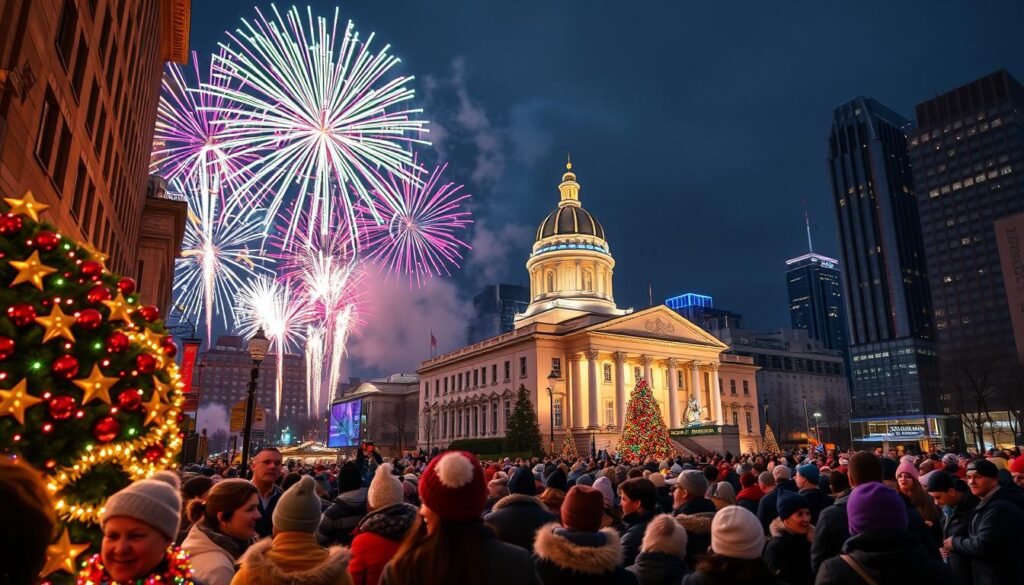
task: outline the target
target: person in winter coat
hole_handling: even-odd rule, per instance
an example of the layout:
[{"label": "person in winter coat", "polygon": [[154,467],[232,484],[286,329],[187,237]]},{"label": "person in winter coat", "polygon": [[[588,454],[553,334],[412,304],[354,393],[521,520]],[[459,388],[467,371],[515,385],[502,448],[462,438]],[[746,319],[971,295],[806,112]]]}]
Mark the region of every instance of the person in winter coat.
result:
[{"label": "person in winter coat", "polygon": [[633,565],[628,568],[637,578],[640,585],[679,585],[684,575],[689,572],[685,559],[687,547],[687,532],[672,516],[662,514],[654,518],[649,524],[641,547],[641,551]]},{"label": "person in winter coat", "polygon": [[813,538],[813,526],[810,522],[810,502],[802,495],[784,491],[778,498],[778,517],[772,523],[770,527],[771,538],[767,544],[764,557],[771,571],[778,579],[791,585],[813,585],[815,576],[810,566],[810,549]]},{"label": "person in winter coat", "polygon": [[534,541],[539,528],[551,522],[557,521],[557,516],[551,513],[541,500],[535,496],[535,487],[532,473],[525,466],[514,470],[509,482],[510,494],[496,503],[491,512],[484,517],[485,523],[492,529],[499,540],[518,546],[530,552],[534,551]]},{"label": "person in winter coat", "polygon": [[[151,479],[137,481],[113,495],[106,501],[101,518],[103,537],[100,554],[93,556],[86,561],[78,577],[80,583],[102,583],[171,582],[175,575],[184,577],[183,585],[193,585],[194,572],[187,569],[187,555],[179,548],[171,546],[178,530],[181,501],[178,477],[170,470],[156,473]],[[2,583],[14,585],[35,584],[44,558],[33,564],[34,559],[19,558],[0,568],[0,576],[17,578],[19,570],[36,568],[25,580],[4,579]],[[26,532],[8,533],[15,537],[32,538],[35,527],[26,527]],[[5,482],[25,466],[10,466],[2,470],[10,475],[4,478]],[[5,520],[17,519],[22,510],[5,513]],[[39,506],[23,500],[38,514]],[[50,510],[48,529],[53,529],[53,518]],[[39,529],[45,529],[47,518],[43,517]],[[21,480],[25,487],[32,487],[29,481]],[[45,532],[45,542],[49,542],[50,532]],[[40,487],[39,495],[45,498],[45,491]]]},{"label": "person in winter coat", "polygon": [[777,516],[777,502],[778,494],[783,491],[787,491],[796,492],[798,489],[795,483],[791,478],[791,473],[788,467],[781,465],[776,465],[772,470],[772,475],[776,482],[776,488],[762,498],[759,503],[757,515],[761,522],[763,527],[764,533],[768,533],[770,524]]},{"label": "person in winter coat", "polygon": [[481,466],[472,454],[460,451],[449,451],[432,458],[419,481],[419,491],[422,504],[419,516],[391,562],[386,566],[380,581],[381,585],[467,585],[483,583],[490,585],[541,585],[532,556],[521,548],[499,541],[482,522],[481,517],[487,494]]},{"label": "person in winter coat", "polygon": [[534,557],[541,580],[545,583],[573,585],[636,585],[637,581],[634,575],[622,567],[622,546],[618,535],[612,528],[600,528],[604,505],[602,493],[588,486],[573,486],[565,497],[560,511],[561,523],[550,523],[537,530]]},{"label": "person in winter coat", "polygon": [[181,522],[175,542],[178,546],[183,542],[191,526],[191,522],[188,520],[187,513],[188,504],[195,499],[205,500],[214,483],[209,477],[198,475],[190,478],[182,484],[181,490],[182,504],[181,508],[182,512],[181,517]]},{"label": "person in winter coat", "polygon": [[[815,527],[815,533],[811,548],[811,568],[816,572],[824,561],[839,555],[845,542],[850,537],[846,508],[849,497],[848,493],[838,497],[833,505],[823,510]],[[848,464],[848,479],[853,488],[863,484],[882,481],[884,474],[880,459],[871,452],[862,451],[851,455]]]},{"label": "person in winter coat", "polygon": [[542,493],[538,496],[540,501],[544,504],[553,515],[558,516],[562,502],[568,489],[567,478],[563,466],[558,466],[545,477],[545,487]]},{"label": "person in winter coat", "polygon": [[896,479],[898,491],[905,497],[921,516],[931,535],[931,542],[936,544],[942,541],[941,531],[940,512],[934,501],[924,489],[919,480],[920,476],[918,470],[910,461],[900,463],[897,470]]},{"label": "person in winter coat", "polygon": [[[969,537],[970,523],[976,508],[980,500],[971,493],[966,483],[943,471],[937,470],[929,475],[926,488],[928,493],[943,510],[942,530],[944,539],[952,537]],[[968,584],[973,582],[970,570],[970,559],[962,554],[942,549],[943,556],[962,582]]]},{"label": "person in winter coat", "polygon": [[348,571],[355,585],[377,585],[385,566],[393,557],[418,516],[416,508],[404,502],[404,495],[401,481],[393,475],[391,465],[385,462],[377,467],[368,491],[368,514],[359,522],[351,547],[351,559],[348,566]]},{"label": "person in winter coat", "polygon": [[798,466],[794,482],[798,488],[798,492],[806,498],[810,506],[811,518],[811,524],[817,523],[821,511],[834,503],[833,499],[823,491],[819,485],[820,479],[820,471],[817,465],[813,463],[810,463]]},{"label": "person in winter coat", "polygon": [[[40,573],[46,564],[48,548],[51,543],[56,522],[56,515],[41,476],[32,466],[19,461],[0,457],[0,501],[4,502],[4,530],[0,537],[0,582],[12,585],[37,585]],[[134,521],[142,523],[152,536],[151,546],[156,547],[162,544],[157,536],[162,533],[156,527],[139,520]],[[180,498],[176,501],[172,500],[169,492],[161,487],[161,492],[168,496],[168,508],[180,507]]]},{"label": "person in winter coat", "polygon": [[603,475],[595,480],[593,487],[602,493],[604,502],[604,512],[602,520],[602,528],[609,527],[615,529],[620,535],[625,532],[625,527],[622,521],[622,515],[621,511],[615,504],[615,491],[611,481],[607,476]]},{"label": "person in winter coat", "polygon": [[264,539],[251,546],[240,559],[239,568],[230,585],[352,585],[346,569],[349,558],[349,550],[336,546],[326,549],[317,544],[315,533],[321,519],[321,500],[317,492],[317,481],[311,476],[305,475],[282,494],[276,504],[272,517],[273,537]]},{"label": "person in winter coat", "polygon": [[723,507],[736,504],[736,494],[731,484],[727,481],[720,481],[710,485],[706,493],[707,498],[715,505],[716,509],[722,509]]},{"label": "person in winter coat", "polygon": [[656,490],[657,512],[667,514],[671,513],[673,508],[672,497],[670,490],[670,486],[666,483],[665,477],[660,473],[655,472],[650,474],[648,478],[654,485]]},{"label": "person in winter coat", "polygon": [[742,488],[736,495],[736,504],[741,506],[756,514],[760,500],[765,494],[758,485],[757,477],[752,473],[746,473],[740,476],[740,481]]},{"label": "person in winter coat", "polygon": [[718,509],[712,501],[705,497],[708,486],[705,476],[699,470],[684,470],[677,479],[673,493],[675,508],[673,512],[678,523],[686,529],[688,538],[685,560],[689,567],[695,566],[698,555],[706,554],[709,548],[711,540],[711,522]]},{"label": "person in winter coat", "polygon": [[640,477],[627,480],[619,485],[619,491],[623,513],[623,522],[626,528],[621,538],[621,542],[623,550],[623,562],[625,567],[632,565],[640,551],[647,525],[654,516],[657,504],[655,486],[648,479]]},{"label": "person in winter coat", "polygon": [[488,497],[485,506],[484,515],[489,514],[493,509],[494,504],[501,499],[509,495],[508,484],[508,479],[505,473],[499,471],[488,483]]},{"label": "person in winter coat", "polygon": [[258,535],[256,525],[260,517],[258,491],[255,485],[243,479],[229,479],[217,483],[210,491],[205,502],[196,499],[189,504],[188,515],[193,524],[181,547],[191,554],[196,579],[208,585],[229,585],[235,573],[235,562],[247,549],[251,540]]},{"label": "person in winter coat", "polygon": [[956,585],[956,575],[942,562],[929,556],[919,538],[908,530],[909,523],[907,507],[902,498],[895,490],[880,483],[872,482],[855,487],[847,500],[846,508],[850,537],[844,544],[840,556],[825,560],[818,570],[815,583],[822,585],[861,585],[872,582],[883,584],[926,583],[930,585]]},{"label": "person in winter coat", "polygon": [[358,468],[353,462],[349,461],[341,466],[339,473],[339,494],[333,503],[324,513],[317,531],[317,539],[321,546],[336,544],[347,546],[351,544],[353,536],[353,532],[367,512],[367,498],[368,488],[363,486],[363,481]]},{"label": "person in winter coat", "polygon": [[681,585],[772,585],[778,583],[772,575],[762,557],[765,541],[765,536],[758,517],[744,508],[737,506],[728,506],[717,512],[712,522],[711,554],[700,556],[694,572],[685,576]]},{"label": "person in winter coat", "polygon": [[1021,505],[1007,489],[998,485],[998,468],[990,461],[982,459],[969,462],[966,472],[967,482],[972,494],[980,499],[970,522],[968,536],[949,536],[944,539],[943,548],[949,553],[963,555],[964,559],[969,560],[973,585],[983,585],[1021,582],[1020,543],[1024,542],[1024,512]]}]

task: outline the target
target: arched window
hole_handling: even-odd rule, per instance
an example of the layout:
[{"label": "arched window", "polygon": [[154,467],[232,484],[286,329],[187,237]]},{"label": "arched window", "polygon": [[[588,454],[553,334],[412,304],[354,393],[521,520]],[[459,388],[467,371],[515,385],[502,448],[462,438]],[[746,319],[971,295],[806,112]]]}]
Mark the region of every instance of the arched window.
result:
[{"label": "arched window", "polygon": [[550,293],[555,291],[555,275],[553,271],[546,272],[546,285],[545,292]]}]

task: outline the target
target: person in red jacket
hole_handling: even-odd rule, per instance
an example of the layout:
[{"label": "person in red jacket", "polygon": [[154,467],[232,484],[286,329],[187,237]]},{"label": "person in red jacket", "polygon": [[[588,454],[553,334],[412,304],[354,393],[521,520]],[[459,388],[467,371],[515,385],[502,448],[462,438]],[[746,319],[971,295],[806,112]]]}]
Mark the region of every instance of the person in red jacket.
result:
[{"label": "person in red jacket", "polygon": [[351,547],[351,559],[348,566],[348,570],[354,585],[377,585],[386,564],[392,559],[416,518],[418,512],[415,507],[404,502],[404,494],[401,482],[392,472],[391,464],[385,463],[377,467],[368,491],[368,514],[359,522]]}]

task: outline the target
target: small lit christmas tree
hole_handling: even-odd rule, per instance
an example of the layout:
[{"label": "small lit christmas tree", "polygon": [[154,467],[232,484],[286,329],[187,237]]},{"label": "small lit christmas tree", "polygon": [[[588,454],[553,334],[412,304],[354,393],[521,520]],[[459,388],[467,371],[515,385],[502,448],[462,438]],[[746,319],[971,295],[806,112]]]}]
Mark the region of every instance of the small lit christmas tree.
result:
[{"label": "small lit christmas tree", "polygon": [[779,453],[780,450],[773,432],[769,425],[766,422],[765,427],[763,450],[768,453]]},{"label": "small lit christmas tree", "polygon": [[0,207],[0,398],[0,447],[6,457],[34,466],[44,476],[59,522],[42,576],[45,583],[71,583],[87,551],[97,552],[101,537],[99,521],[105,498],[132,482],[169,467],[181,444],[178,423],[180,401],[179,374],[173,361],[177,348],[164,328],[156,306],[138,306],[135,281],[112,274],[104,266],[105,255],[62,236],[50,226],[39,222],[38,214],[47,208],[29,193],[20,199],[6,197]]},{"label": "small lit christmas tree", "polygon": [[621,456],[643,459],[651,458],[660,459],[672,456],[676,450],[671,446],[668,431],[660,412],[660,408],[645,379],[639,379],[631,394],[627,407],[624,427],[618,441],[617,450]]},{"label": "small lit christmas tree", "polygon": [[504,444],[505,452],[526,452],[538,456],[543,455],[542,439],[537,415],[529,396],[529,392],[522,384],[519,389],[513,412],[509,416]]},{"label": "small lit christmas tree", "polygon": [[570,460],[575,458],[579,458],[578,450],[570,428],[566,427],[566,433],[563,440],[559,454],[560,459]]}]

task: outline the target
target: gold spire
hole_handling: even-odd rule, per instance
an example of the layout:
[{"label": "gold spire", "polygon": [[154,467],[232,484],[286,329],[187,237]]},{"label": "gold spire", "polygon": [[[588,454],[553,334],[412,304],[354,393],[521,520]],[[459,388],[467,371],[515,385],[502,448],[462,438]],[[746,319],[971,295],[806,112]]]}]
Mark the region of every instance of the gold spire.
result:
[{"label": "gold spire", "polygon": [[566,169],[570,171],[571,171],[572,167],[571,158],[571,152],[567,152],[567,158]]},{"label": "gold spire", "polygon": [[578,200],[578,196],[580,187],[576,180],[576,176],[572,171],[571,153],[567,153],[566,171],[563,175],[562,182],[559,186],[561,197],[560,206],[571,204],[579,205]]}]

